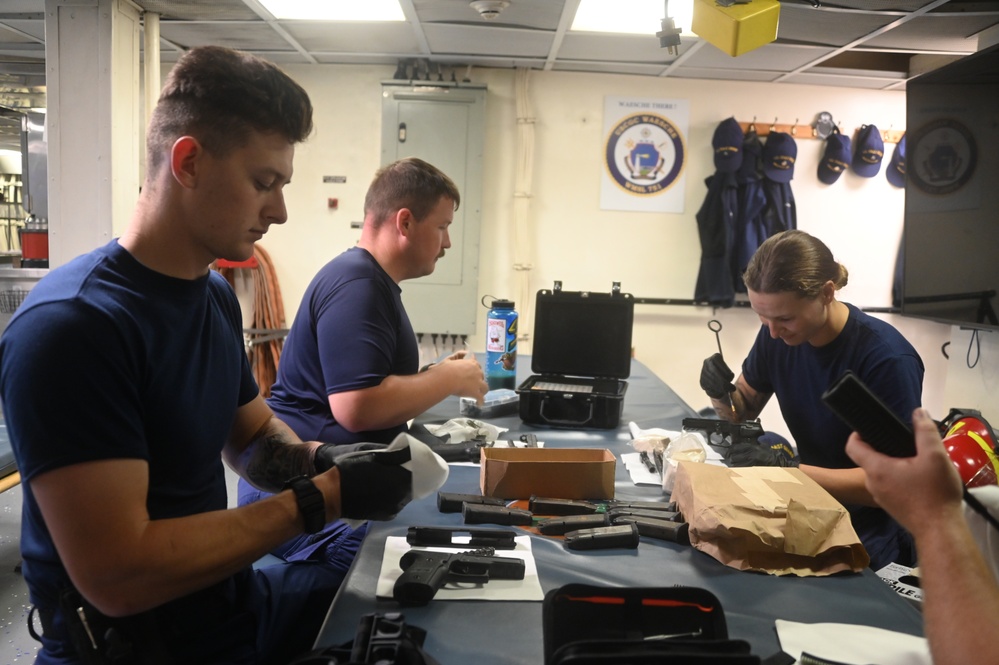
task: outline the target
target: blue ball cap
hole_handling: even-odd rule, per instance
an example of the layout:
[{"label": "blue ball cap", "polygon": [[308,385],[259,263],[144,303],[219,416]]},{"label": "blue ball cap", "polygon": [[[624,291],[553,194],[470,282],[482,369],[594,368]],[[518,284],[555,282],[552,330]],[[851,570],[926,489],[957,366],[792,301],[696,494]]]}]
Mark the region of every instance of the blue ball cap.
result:
[{"label": "blue ball cap", "polygon": [[905,175],[905,150],[906,140],[904,134],[896,146],[889,164],[886,170],[886,176],[888,181],[893,185],[897,187],[904,187],[906,178]]},{"label": "blue ball cap", "polygon": [[743,133],[739,123],[731,116],[719,124],[714,133],[712,143],[714,151],[714,163],[717,171],[724,172],[736,172],[740,167],[743,160],[742,146],[743,142]]},{"label": "blue ball cap", "polygon": [[818,165],[818,178],[820,182],[830,185],[837,181],[842,173],[849,168],[851,160],[851,141],[849,137],[835,131],[826,138],[824,153]]},{"label": "blue ball cap", "polygon": [[884,144],[879,129],[874,125],[863,125],[859,133],[856,148],[852,162],[853,171],[858,175],[864,177],[873,177],[879,172],[884,152]]},{"label": "blue ball cap", "polygon": [[787,183],[792,180],[797,151],[797,146],[792,136],[784,132],[770,132],[767,137],[763,150],[763,169],[765,177],[775,182],[782,183]]}]

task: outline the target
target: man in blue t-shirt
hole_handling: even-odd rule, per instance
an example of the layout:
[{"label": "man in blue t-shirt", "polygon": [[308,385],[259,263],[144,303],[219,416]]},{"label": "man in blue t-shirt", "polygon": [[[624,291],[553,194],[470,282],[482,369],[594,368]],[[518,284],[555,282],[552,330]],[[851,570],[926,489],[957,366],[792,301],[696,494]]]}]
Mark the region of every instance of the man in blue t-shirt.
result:
[{"label": "man in blue t-shirt", "polygon": [[736,421],[756,419],[772,395],[777,397],[782,415],[796,445],[799,456],[793,459],[780,448],[750,444],[734,445],[725,453],[730,466],[774,465],[797,466],[848,508],[853,526],[871,558],[871,567],[877,570],[892,562],[913,566],[915,557],[911,536],[876,503],[865,486],[865,474],[847,455],[844,447],[852,430],[822,402],[821,395],[849,369],[905,422],[911,422],[912,411],[920,405],[924,368],[920,357],[908,341],[892,326],[836,299],[836,291],[847,284],[848,273],[821,241],[796,229],[776,234],[760,245],[744,275],[752,308],[764,323],[734,385],[734,375],[718,353],[705,360],[700,381],[720,417]]},{"label": "man in blue t-shirt", "polygon": [[372,181],[365,199],[365,219],[359,243],[322,267],[306,290],[285,344],[268,404],[301,436],[339,444],[361,441],[390,441],[411,420],[450,395],[473,397],[481,401],[488,388],[474,355],[463,350],[423,372],[418,372],[419,355],[415,335],[401,299],[401,281],[430,275],[450,245],[448,230],[460,201],[458,189],[449,177],[421,159],[406,158],[381,168]]},{"label": "man in blue t-shirt", "polygon": [[[411,499],[410,449],[371,450],[346,458],[319,458],[319,441],[303,441],[275,416],[258,391],[244,350],[240,309],[232,288],[209,267],[216,258],[244,261],[271,226],[287,221],[283,189],[291,178],[294,147],[312,132],[312,105],[304,90],[270,62],[231,49],[208,46],[185,51],[167,78],[147,130],[147,173],[136,208],[122,236],[50,272],[32,290],[0,338],[0,388],[7,427],[24,485],[21,549],[24,575],[42,634],[38,665],[123,661],[198,664],[283,664],[311,648],[340,580],[322,565],[284,565],[254,572],[250,565],[273,547],[302,532],[314,533],[336,518],[390,519]],[[228,509],[223,462],[275,496],[250,506]]]},{"label": "man in blue t-shirt", "polygon": [[[408,157],[381,168],[375,176],[365,197],[365,219],[360,242],[323,266],[307,288],[284,346],[268,405],[301,437],[341,445],[363,442],[390,442],[398,433],[407,430],[407,422],[450,395],[475,397],[480,403],[488,389],[481,367],[472,354],[462,350],[420,372],[416,338],[401,299],[401,281],[431,274],[450,245],[448,230],[461,199],[457,187],[447,175],[423,160]],[[343,523],[330,523],[319,537],[293,539],[272,552],[288,560],[323,560],[346,573],[365,531],[352,531]],[[251,503],[268,494],[240,481],[239,503]]]}]

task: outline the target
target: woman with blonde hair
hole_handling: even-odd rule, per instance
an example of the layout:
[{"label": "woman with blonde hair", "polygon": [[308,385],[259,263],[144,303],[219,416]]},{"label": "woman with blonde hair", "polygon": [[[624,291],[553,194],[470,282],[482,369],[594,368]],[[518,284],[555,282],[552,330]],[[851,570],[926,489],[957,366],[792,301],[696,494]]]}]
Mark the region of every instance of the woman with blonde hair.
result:
[{"label": "woman with blonde hair", "polygon": [[879,506],[865,487],[865,474],[847,455],[844,448],[851,431],[821,400],[821,396],[845,371],[852,371],[905,422],[910,423],[914,408],[920,407],[924,366],[915,348],[893,327],[836,298],[837,292],[848,283],[848,272],[822,241],[798,229],[773,235],[758,248],[743,274],[751,306],[763,324],[737,379],[718,353],[705,360],[700,381],[719,417],[735,421],[756,419],[772,396],[776,397],[799,456],[792,458],[782,451],[783,446],[744,444],[729,448],[727,458],[731,466],[774,465],[795,465],[845,505],[876,570],[892,562],[913,566],[915,554],[910,535]]}]

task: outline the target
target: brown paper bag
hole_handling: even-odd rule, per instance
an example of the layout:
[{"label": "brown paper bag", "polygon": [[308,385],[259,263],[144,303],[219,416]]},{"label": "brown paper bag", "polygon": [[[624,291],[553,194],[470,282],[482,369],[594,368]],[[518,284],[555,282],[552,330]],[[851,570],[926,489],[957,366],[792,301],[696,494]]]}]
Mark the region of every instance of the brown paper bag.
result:
[{"label": "brown paper bag", "polygon": [[870,559],[852,526],[849,514],[841,504],[805,474],[796,468],[762,467],[730,468],[704,463],[680,462],[672,497],[687,522],[692,546],[737,569],[757,571],[777,575],[822,576],[844,571],[860,572],[869,565]]}]

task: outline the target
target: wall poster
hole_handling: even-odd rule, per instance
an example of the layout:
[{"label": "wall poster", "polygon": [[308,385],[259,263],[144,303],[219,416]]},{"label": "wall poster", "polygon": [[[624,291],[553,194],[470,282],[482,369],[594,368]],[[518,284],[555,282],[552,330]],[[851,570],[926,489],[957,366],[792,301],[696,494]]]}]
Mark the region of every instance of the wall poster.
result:
[{"label": "wall poster", "polygon": [[688,157],[686,144],[689,118],[689,101],[607,96],[605,100],[604,117],[604,136],[600,206],[603,210],[684,213],[685,169]]}]

